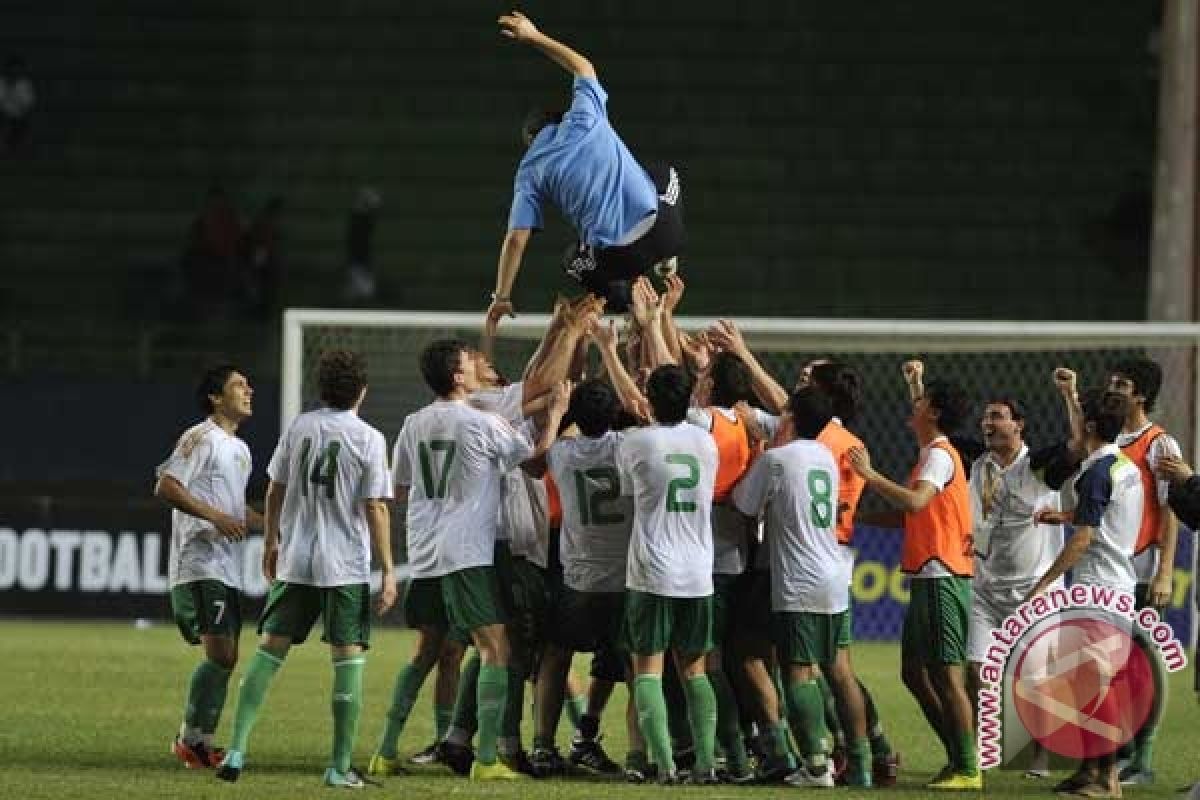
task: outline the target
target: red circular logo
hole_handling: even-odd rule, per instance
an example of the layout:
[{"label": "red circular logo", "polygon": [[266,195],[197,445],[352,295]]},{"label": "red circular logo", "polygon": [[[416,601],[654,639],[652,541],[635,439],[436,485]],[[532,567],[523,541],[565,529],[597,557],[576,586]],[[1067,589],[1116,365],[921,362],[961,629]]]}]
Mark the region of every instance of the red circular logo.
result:
[{"label": "red circular logo", "polygon": [[1091,616],[1057,621],[1034,637],[1022,652],[1013,671],[1011,689],[1014,705],[1022,724],[1033,738],[1053,753],[1072,759],[1094,758],[1110,754],[1132,739],[1150,714],[1156,701],[1152,666],[1148,656],[1129,631],[1109,621]]}]

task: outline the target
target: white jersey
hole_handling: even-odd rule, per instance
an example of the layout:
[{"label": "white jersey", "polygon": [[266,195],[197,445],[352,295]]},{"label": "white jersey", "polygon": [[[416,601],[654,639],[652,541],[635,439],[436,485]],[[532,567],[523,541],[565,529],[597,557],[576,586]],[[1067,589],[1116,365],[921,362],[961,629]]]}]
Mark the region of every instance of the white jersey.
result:
[{"label": "white jersey", "polygon": [[504,475],[531,456],[535,448],[526,432],[519,431],[496,415],[479,411],[465,403],[440,400],[407,417],[395,445],[393,481],[398,486],[409,486],[407,511],[408,557],[414,577],[433,577],[473,567],[492,565],[500,515],[501,492]]},{"label": "white jersey", "polygon": [[1079,476],[1074,482],[1074,491],[1078,501],[1074,511],[1074,526],[1091,526],[1095,533],[1091,544],[1072,570],[1073,583],[1102,585],[1133,593],[1137,582],[1133,558],[1143,510],[1143,490],[1139,469],[1113,443],[1100,448],[1086,458],[1079,468]]},{"label": "white jersey", "polygon": [[[514,427],[521,427],[523,420],[523,381],[512,384],[474,391],[468,398],[468,403],[478,410],[497,415]],[[499,525],[496,536],[498,541],[511,541],[513,530],[532,518],[534,512],[528,505],[519,476],[510,473],[505,475],[502,491],[502,501]]]},{"label": "white jersey", "polygon": [[[156,478],[169,476],[177,481],[196,499],[237,519],[246,520],[245,492],[252,466],[250,450],[242,439],[228,433],[209,418],[185,431],[179,439],[170,457],[156,469]],[[170,586],[194,581],[212,579],[240,589],[243,585],[243,545],[217,533],[210,522],[175,509],[172,513],[172,529],[168,574]]]},{"label": "white jersey", "polygon": [[[714,573],[737,575],[745,571],[749,549],[749,535],[745,518],[727,503],[718,503],[713,505],[712,523],[714,542]],[[712,434],[713,426],[712,412],[703,408],[691,408],[688,414],[688,422]],[[737,413],[731,409],[717,407],[714,410],[732,422],[737,420]],[[767,416],[760,410],[759,415]]]},{"label": "white jersey", "polygon": [[[1181,450],[1177,441],[1170,434],[1163,432],[1151,443],[1146,452],[1146,459],[1151,470],[1156,470],[1160,459],[1167,456],[1182,458]],[[1160,561],[1161,547],[1156,544],[1148,547],[1134,557],[1134,565],[1139,583],[1150,583],[1156,576]],[[1164,480],[1157,480],[1157,497],[1144,497],[1144,503],[1156,503],[1163,508],[1164,513],[1169,513],[1167,502],[1170,483]],[[1127,447],[1141,437],[1154,423],[1148,422],[1145,426],[1132,433],[1119,433],[1115,443],[1120,448]]]},{"label": "white jersey", "polygon": [[655,426],[626,432],[619,446],[617,459],[622,493],[634,497],[634,524],[627,561],[626,585],[628,589],[669,597],[691,598],[710,596],[713,592],[713,540],[711,528],[711,512],[718,457],[717,447],[709,434],[685,422],[672,426]]},{"label": "white jersey", "polygon": [[1008,467],[1001,466],[990,452],[985,452],[971,466],[969,483],[975,555],[974,590],[976,596],[988,595],[994,605],[1015,609],[1049,568],[1062,550],[1063,530],[1061,525],[1040,525],[1033,522],[1034,513],[1043,509],[1060,510],[1059,492],[1047,486],[1033,468],[1028,447],[1024,445]]},{"label": "white jersey", "polygon": [[564,584],[574,590],[584,592],[620,592],[625,589],[628,552],[634,517],[633,499],[622,493],[617,464],[617,452],[623,437],[621,433],[610,431],[598,438],[580,437],[559,440],[547,453],[547,466],[559,490],[562,515],[560,534],[560,559],[562,563]]},{"label": "white jersey", "polygon": [[497,538],[508,538],[513,555],[525,558],[532,563],[544,569],[548,566],[549,532],[548,498],[544,484],[519,468],[505,473],[500,514],[500,532]]},{"label": "white jersey", "polygon": [[359,418],[355,411],[325,408],[298,415],[281,438],[267,470],[272,482],[287,485],[280,522],[281,539],[277,575],[280,581],[325,587],[367,583],[370,578],[371,542],[363,500],[392,498],[383,434]]},{"label": "white jersey", "polygon": [[796,440],[785,445],[771,449],[758,459],[734,490],[733,501],[741,512],[754,517],[766,514],[768,531],[773,611],[832,614],[846,611],[849,604],[848,590],[851,565],[837,539],[836,531],[839,479],[837,464],[828,448],[813,440]]}]

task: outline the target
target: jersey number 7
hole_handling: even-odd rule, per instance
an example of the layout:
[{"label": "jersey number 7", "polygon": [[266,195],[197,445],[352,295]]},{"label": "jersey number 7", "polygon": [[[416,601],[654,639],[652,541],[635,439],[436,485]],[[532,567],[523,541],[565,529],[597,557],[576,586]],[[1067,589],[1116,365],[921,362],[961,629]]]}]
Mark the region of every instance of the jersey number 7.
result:
[{"label": "jersey number 7", "polygon": [[[455,457],[457,444],[455,440],[446,440],[436,439],[429,442],[418,442],[418,449],[424,492],[427,498],[434,499],[443,499],[446,495],[448,477]],[[440,473],[435,484],[434,475],[434,454],[444,453],[441,465]]]}]

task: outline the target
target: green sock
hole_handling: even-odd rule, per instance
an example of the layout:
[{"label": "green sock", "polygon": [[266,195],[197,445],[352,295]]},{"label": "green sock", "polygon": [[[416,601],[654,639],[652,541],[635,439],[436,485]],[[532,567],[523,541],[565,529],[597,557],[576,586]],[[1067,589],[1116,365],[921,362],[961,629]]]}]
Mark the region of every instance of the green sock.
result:
[{"label": "green sock", "polygon": [[810,765],[819,765],[826,761],[829,737],[824,720],[824,704],[820,688],[816,680],[802,681],[793,680],[788,683],[789,697],[789,719],[800,753]]},{"label": "green sock", "polygon": [[384,758],[393,759],[397,757],[397,743],[417,698],[422,685],[428,673],[410,663],[402,668],[397,676],[393,690],[392,703],[387,713],[385,727],[377,750]]},{"label": "green sock", "polygon": [[645,674],[636,676],[634,683],[634,698],[638,716],[638,723],[646,743],[650,755],[658,765],[661,775],[674,773],[675,769],[668,728],[666,702],[664,697],[661,677],[654,675]]},{"label": "green sock", "polygon": [[195,728],[206,734],[215,733],[226,698],[228,683],[232,672],[206,659],[196,666],[191,676],[185,710],[185,724],[190,728]]},{"label": "green sock", "polygon": [[481,668],[481,659],[476,651],[467,660],[460,677],[457,689],[455,706],[451,723],[453,727],[466,731],[475,731],[477,726],[477,704],[478,684]]},{"label": "green sock", "polygon": [[769,733],[773,756],[784,761],[790,770],[794,770],[797,765],[790,738],[788,725],[785,721],[779,720],[770,728]]},{"label": "green sock", "polygon": [[332,694],[332,710],[334,725],[334,734],[331,766],[340,773],[345,774],[350,768],[358,726],[362,708],[362,687],[366,658],[362,654],[334,662],[334,680]]},{"label": "green sock", "polygon": [[849,741],[848,752],[848,772],[847,781],[849,785],[859,787],[872,787],[872,771],[871,767],[872,753],[869,739],[865,737]]},{"label": "green sock", "polygon": [[482,665],[479,672],[477,684],[477,701],[478,747],[476,759],[486,766],[496,763],[497,739],[505,709],[509,683],[508,668],[494,665]]},{"label": "green sock", "polygon": [[858,684],[862,693],[866,713],[867,729],[872,755],[875,760],[884,760],[892,755],[892,747],[883,729],[876,705],[870,693],[860,680]]},{"label": "green sock", "polygon": [[235,717],[233,733],[228,750],[245,753],[248,739],[271,681],[283,663],[283,659],[269,653],[259,647],[251,659],[241,683]]},{"label": "green sock", "polygon": [[435,705],[434,709],[435,725],[435,741],[443,741],[450,726],[453,715],[453,707]]},{"label": "green sock", "polygon": [[717,737],[725,754],[732,772],[737,775],[742,775],[749,771],[749,762],[740,725],[737,702],[731,685],[723,670],[714,670],[706,673],[716,698],[717,708]]},{"label": "green sock", "polygon": [[829,684],[823,673],[819,673],[817,679],[822,695],[824,707],[824,716],[826,728],[830,733],[836,745],[844,747],[846,743],[846,738],[837,709],[836,700]]},{"label": "green sock", "polygon": [[521,671],[510,666],[507,670],[507,691],[504,711],[501,720],[500,733],[501,737],[515,738],[519,739],[521,732],[520,728],[523,711],[525,681]]},{"label": "green sock", "polygon": [[712,770],[715,764],[715,746],[718,709],[716,696],[707,675],[701,674],[686,680],[684,686],[686,696],[689,721],[696,755],[695,770],[702,773]]},{"label": "green sock", "polygon": [[957,734],[955,738],[957,766],[961,772],[970,775],[978,774],[977,745],[977,737],[971,732]]},{"label": "green sock", "polygon": [[579,729],[583,715],[586,713],[587,705],[587,700],[586,695],[579,695],[579,696],[568,698],[565,704],[565,710],[572,725],[575,730]]},{"label": "green sock", "polygon": [[1137,734],[1135,739],[1136,745],[1132,763],[1137,770],[1150,770],[1153,762],[1153,752],[1157,728],[1147,723]]}]

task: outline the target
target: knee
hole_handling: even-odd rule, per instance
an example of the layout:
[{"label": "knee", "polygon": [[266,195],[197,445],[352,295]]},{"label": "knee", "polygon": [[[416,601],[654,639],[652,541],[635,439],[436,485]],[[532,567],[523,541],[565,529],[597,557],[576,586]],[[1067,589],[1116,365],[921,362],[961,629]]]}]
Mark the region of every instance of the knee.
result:
[{"label": "knee", "polygon": [[923,666],[912,663],[903,663],[901,671],[901,675],[902,681],[912,694],[922,694],[926,689],[927,683],[926,672]]},{"label": "knee", "polygon": [[232,671],[236,666],[238,659],[238,655],[235,649],[213,653],[208,654],[208,660],[219,667],[225,670]]}]

